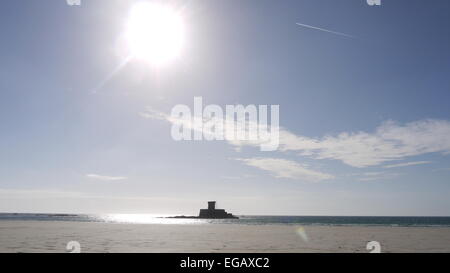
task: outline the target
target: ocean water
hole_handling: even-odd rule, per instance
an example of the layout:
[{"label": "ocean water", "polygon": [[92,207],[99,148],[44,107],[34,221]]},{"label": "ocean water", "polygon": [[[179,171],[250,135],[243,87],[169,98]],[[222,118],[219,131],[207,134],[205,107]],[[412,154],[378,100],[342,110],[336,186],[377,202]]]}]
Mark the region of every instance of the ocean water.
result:
[{"label": "ocean water", "polygon": [[234,224],[257,225],[284,224],[282,225],[335,225],[339,226],[346,225],[385,226],[450,226],[450,217],[419,217],[375,216],[261,216],[239,215],[240,219],[177,219],[163,218],[171,215],[130,214],[41,214],[19,213],[0,213],[0,221],[10,220],[55,221],[95,222],[118,223],[151,224]]}]

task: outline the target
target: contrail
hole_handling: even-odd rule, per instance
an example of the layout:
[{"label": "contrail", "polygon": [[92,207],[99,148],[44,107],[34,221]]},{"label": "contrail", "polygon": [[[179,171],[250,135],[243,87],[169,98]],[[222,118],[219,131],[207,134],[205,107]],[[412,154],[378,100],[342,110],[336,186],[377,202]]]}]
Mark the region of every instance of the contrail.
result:
[{"label": "contrail", "polygon": [[296,23],[297,25],[302,26],[308,28],[314,29],[326,32],[338,35],[343,36],[350,38],[355,38],[354,36],[347,34],[339,32],[333,31],[326,29],[321,28],[309,25],[298,23]]}]

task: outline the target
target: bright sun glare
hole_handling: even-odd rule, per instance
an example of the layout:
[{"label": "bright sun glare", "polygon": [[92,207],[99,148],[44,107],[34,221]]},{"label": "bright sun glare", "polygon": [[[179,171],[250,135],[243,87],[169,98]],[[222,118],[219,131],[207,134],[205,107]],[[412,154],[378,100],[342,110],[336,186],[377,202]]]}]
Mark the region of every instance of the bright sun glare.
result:
[{"label": "bright sun glare", "polygon": [[129,49],[131,51],[132,57],[147,61],[154,65],[161,65],[170,61],[179,56],[183,44],[184,34],[184,28],[182,20],[179,14],[167,7],[159,4],[145,2],[141,2],[133,6],[130,12],[127,25],[126,36]]}]

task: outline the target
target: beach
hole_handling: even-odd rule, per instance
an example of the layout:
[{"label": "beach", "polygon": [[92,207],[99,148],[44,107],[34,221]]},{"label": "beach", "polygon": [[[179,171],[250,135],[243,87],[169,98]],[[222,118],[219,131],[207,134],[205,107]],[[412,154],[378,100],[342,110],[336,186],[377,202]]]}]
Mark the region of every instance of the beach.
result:
[{"label": "beach", "polygon": [[183,252],[187,253],[198,252],[239,252],[243,253],[252,252],[282,252],[300,253],[304,252],[361,253],[370,252],[365,247],[370,240],[380,242],[381,252],[450,252],[450,227],[408,227],[386,226],[332,226],[310,225],[306,226],[294,225],[192,224],[137,224],[61,221],[6,221],[0,221],[0,252],[67,252],[66,247],[68,242],[73,241],[79,242],[82,252],[110,253],[115,252]]}]

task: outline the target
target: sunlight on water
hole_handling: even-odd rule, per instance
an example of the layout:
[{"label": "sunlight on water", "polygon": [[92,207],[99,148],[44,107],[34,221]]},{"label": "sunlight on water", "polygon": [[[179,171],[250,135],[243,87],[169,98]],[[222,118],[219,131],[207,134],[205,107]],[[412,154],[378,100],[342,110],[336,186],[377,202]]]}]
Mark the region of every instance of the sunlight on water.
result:
[{"label": "sunlight on water", "polygon": [[164,218],[172,215],[165,215],[143,214],[107,214],[99,217],[104,221],[107,222],[123,223],[142,224],[204,224],[208,222],[203,219],[184,219]]}]

